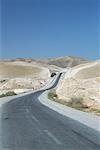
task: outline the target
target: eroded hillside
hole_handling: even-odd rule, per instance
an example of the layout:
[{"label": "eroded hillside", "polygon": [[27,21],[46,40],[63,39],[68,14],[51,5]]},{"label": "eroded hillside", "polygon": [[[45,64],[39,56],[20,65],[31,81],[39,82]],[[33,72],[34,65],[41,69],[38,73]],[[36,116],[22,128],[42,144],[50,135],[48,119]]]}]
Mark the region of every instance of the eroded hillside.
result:
[{"label": "eroded hillside", "polygon": [[41,65],[35,62],[31,62],[31,63],[23,61],[15,60],[17,61],[1,61],[0,64],[0,90],[1,94],[4,93],[6,93],[8,91],[13,91],[17,93],[24,92],[37,89],[44,85],[47,80],[48,80],[50,76],[50,72],[48,68]]},{"label": "eroded hillside", "polygon": [[83,99],[84,107],[96,109],[100,110],[100,61],[95,61],[97,62],[93,62],[76,66],[76,67],[68,69],[66,73],[64,78],[60,82],[56,92],[57,92],[58,98],[67,102],[69,102],[81,99],[82,101]]}]

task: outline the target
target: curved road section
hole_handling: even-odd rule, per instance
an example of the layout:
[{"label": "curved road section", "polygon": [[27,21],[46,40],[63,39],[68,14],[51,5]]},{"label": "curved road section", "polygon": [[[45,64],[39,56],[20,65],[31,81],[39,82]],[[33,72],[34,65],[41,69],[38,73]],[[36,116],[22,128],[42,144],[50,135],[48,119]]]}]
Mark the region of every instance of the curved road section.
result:
[{"label": "curved road section", "polygon": [[[0,119],[0,150],[100,150],[100,146],[98,140],[99,140],[99,136],[98,132],[74,120],[62,115],[51,109],[41,104],[38,98],[46,89],[50,89],[55,87],[57,84],[61,75],[60,73],[56,78],[56,80],[52,82],[52,84],[41,90],[36,92],[32,93],[19,97],[14,98],[12,101],[9,101],[2,105],[2,111],[1,113],[2,115]],[[88,136],[83,136],[79,130],[80,128],[81,132],[84,128],[85,129],[85,133],[88,134],[90,133],[90,136],[96,136],[97,138],[97,142],[89,139],[90,138],[85,138]]]}]

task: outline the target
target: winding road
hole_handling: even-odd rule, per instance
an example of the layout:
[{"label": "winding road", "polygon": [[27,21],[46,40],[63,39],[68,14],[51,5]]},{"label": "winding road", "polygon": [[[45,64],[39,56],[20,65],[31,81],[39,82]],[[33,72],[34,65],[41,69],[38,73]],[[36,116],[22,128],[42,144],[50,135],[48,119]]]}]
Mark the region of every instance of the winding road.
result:
[{"label": "winding road", "polygon": [[[77,131],[77,128],[81,128],[82,131],[82,125],[78,122],[62,115],[52,110],[40,103],[41,102],[37,98],[46,90],[41,90],[34,93],[29,94],[21,97],[19,97],[2,105],[2,111],[0,133],[0,150],[100,150],[100,146],[94,142],[81,135],[82,134]],[[50,85],[49,89],[54,88],[57,84],[61,75],[60,73],[55,82],[53,82],[51,87]],[[73,126],[77,126],[74,130]],[[84,127],[87,129],[88,131],[88,127]]]}]

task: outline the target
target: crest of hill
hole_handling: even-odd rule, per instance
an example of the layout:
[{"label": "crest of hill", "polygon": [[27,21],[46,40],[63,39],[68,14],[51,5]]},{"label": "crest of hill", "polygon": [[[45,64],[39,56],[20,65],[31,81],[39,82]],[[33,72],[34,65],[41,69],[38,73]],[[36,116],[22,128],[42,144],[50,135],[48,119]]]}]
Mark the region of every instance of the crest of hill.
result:
[{"label": "crest of hill", "polygon": [[66,57],[61,57],[51,59],[53,58],[51,58],[42,60],[38,60],[38,62],[45,63],[50,65],[54,65],[60,67],[60,68],[73,67],[77,65],[89,62],[90,61],[83,58],[77,57],[68,56],[64,56]]},{"label": "crest of hill", "polygon": [[34,59],[30,58],[18,58],[14,60],[9,60],[13,62],[14,61],[18,61],[30,63],[34,62],[35,64],[35,62],[40,64],[44,66],[44,65],[48,65],[50,68],[50,66],[53,67],[51,66],[55,67],[53,66],[60,68],[74,67],[75,66],[89,62],[91,61],[83,58],[70,56],[66,56],[64,57],[50,58],[44,59],[40,59],[36,58],[38,59],[32,58]]},{"label": "crest of hill", "polygon": [[78,105],[80,102],[82,105],[82,107],[80,108],[84,109],[84,111],[92,112],[96,114],[100,115],[100,61],[93,61],[95,62],[91,62],[79,65],[69,69],[68,70],[65,75],[61,80],[56,91],[58,98],[59,99],[63,101],[68,104],[73,103],[71,106],[75,108],[76,106],[79,110],[80,109]]}]

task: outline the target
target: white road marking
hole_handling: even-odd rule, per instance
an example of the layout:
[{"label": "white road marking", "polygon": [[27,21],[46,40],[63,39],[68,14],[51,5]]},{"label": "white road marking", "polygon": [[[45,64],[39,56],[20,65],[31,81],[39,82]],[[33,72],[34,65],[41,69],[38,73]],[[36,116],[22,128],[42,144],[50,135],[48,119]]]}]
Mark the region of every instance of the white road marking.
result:
[{"label": "white road marking", "polygon": [[36,117],[32,115],[31,117],[34,121],[38,122],[37,118]]},{"label": "white road marking", "polygon": [[[35,116],[31,115],[31,117],[34,121],[38,122],[38,121]],[[26,112],[29,113],[30,112],[29,109],[26,109]]]},{"label": "white road marking", "polygon": [[26,109],[26,112],[29,113],[29,109]]},{"label": "white road marking", "polygon": [[51,133],[47,130],[44,130],[44,131],[56,144],[61,145],[62,143]]}]

